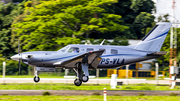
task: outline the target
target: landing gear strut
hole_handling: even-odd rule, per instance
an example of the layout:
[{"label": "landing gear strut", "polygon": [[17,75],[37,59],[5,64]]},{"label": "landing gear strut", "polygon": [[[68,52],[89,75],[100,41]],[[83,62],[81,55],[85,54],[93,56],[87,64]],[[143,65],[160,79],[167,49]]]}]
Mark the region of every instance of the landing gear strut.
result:
[{"label": "landing gear strut", "polygon": [[[74,84],[77,86],[79,86],[83,83],[81,82],[86,82],[90,79],[89,78],[88,65],[84,64],[86,65],[78,63],[76,66],[77,66],[77,69],[73,68],[77,76],[77,79],[74,80]],[[82,75],[82,69],[85,74]]]},{"label": "landing gear strut", "polygon": [[[77,69],[73,68],[77,76],[78,77],[74,80],[74,84],[77,86],[80,86],[82,83],[82,79],[80,78],[82,78],[81,74],[82,70],[83,69],[79,68],[79,66],[77,66],[78,68]],[[79,65],[79,64],[78,63],[78,65]]]}]

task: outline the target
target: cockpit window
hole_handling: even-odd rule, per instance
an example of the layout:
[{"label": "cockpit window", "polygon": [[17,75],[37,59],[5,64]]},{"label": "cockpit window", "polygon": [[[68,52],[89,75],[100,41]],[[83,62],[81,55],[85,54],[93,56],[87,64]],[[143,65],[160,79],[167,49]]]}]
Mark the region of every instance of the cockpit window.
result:
[{"label": "cockpit window", "polygon": [[68,51],[68,53],[79,53],[79,48],[77,47],[71,47]]},{"label": "cockpit window", "polygon": [[65,46],[67,47],[64,47],[58,51],[65,52],[69,47],[70,46]]}]

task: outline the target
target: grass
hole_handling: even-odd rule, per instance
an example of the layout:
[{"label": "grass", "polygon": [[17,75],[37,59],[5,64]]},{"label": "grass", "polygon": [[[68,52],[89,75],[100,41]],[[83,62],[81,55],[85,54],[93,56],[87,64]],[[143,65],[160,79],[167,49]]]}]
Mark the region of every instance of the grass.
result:
[{"label": "grass", "polygon": [[168,91],[173,90],[173,91],[180,90],[180,86],[178,86],[174,89],[169,89],[171,88],[167,85],[159,85],[159,86],[151,84],[135,84],[119,86],[115,89],[111,89],[110,86],[111,85],[106,84],[102,84],[98,85],[94,84],[84,84],[80,86],[76,86],[73,84],[68,84],[52,83],[8,83],[4,84],[0,84],[0,90],[103,90],[103,88],[106,88],[108,90],[148,90],[152,91],[150,90],[155,90],[159,91],[166,90]]},{"label": "grass", "polygon": [[[103,96],[97,96],[93,95],[95,96],[0,96],[0,100],[7,101],[103,101]],[[145,101],[143,100],[148,101],[178,101],[180,98],[180,96],[107,96],[107,101]]]}]

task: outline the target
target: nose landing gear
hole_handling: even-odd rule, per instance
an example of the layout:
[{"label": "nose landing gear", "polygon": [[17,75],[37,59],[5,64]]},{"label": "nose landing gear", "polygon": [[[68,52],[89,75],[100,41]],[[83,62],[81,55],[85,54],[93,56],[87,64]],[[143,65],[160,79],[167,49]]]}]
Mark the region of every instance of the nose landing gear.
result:
[{"label": "nose landing gear", "polygon": [[41,79],[37,76],[34,77],[34,82],[38,83],[40,80]]},{"label": "nose landing gear", "polygon": [[38,75],[38,71],[35,71],[35,73],[34,82],[38,83],[40,80],[39,76]]}]

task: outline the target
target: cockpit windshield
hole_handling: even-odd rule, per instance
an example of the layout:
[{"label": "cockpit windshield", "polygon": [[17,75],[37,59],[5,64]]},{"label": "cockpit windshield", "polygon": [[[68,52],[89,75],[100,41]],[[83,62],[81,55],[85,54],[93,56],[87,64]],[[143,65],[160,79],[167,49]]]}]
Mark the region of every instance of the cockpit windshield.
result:
[{"label": "cockpit windshield", "polygon": [[65,46],[67,47],[64,47],[57,51],[64,52],[69,48],[69,47],[70,46]]}]

